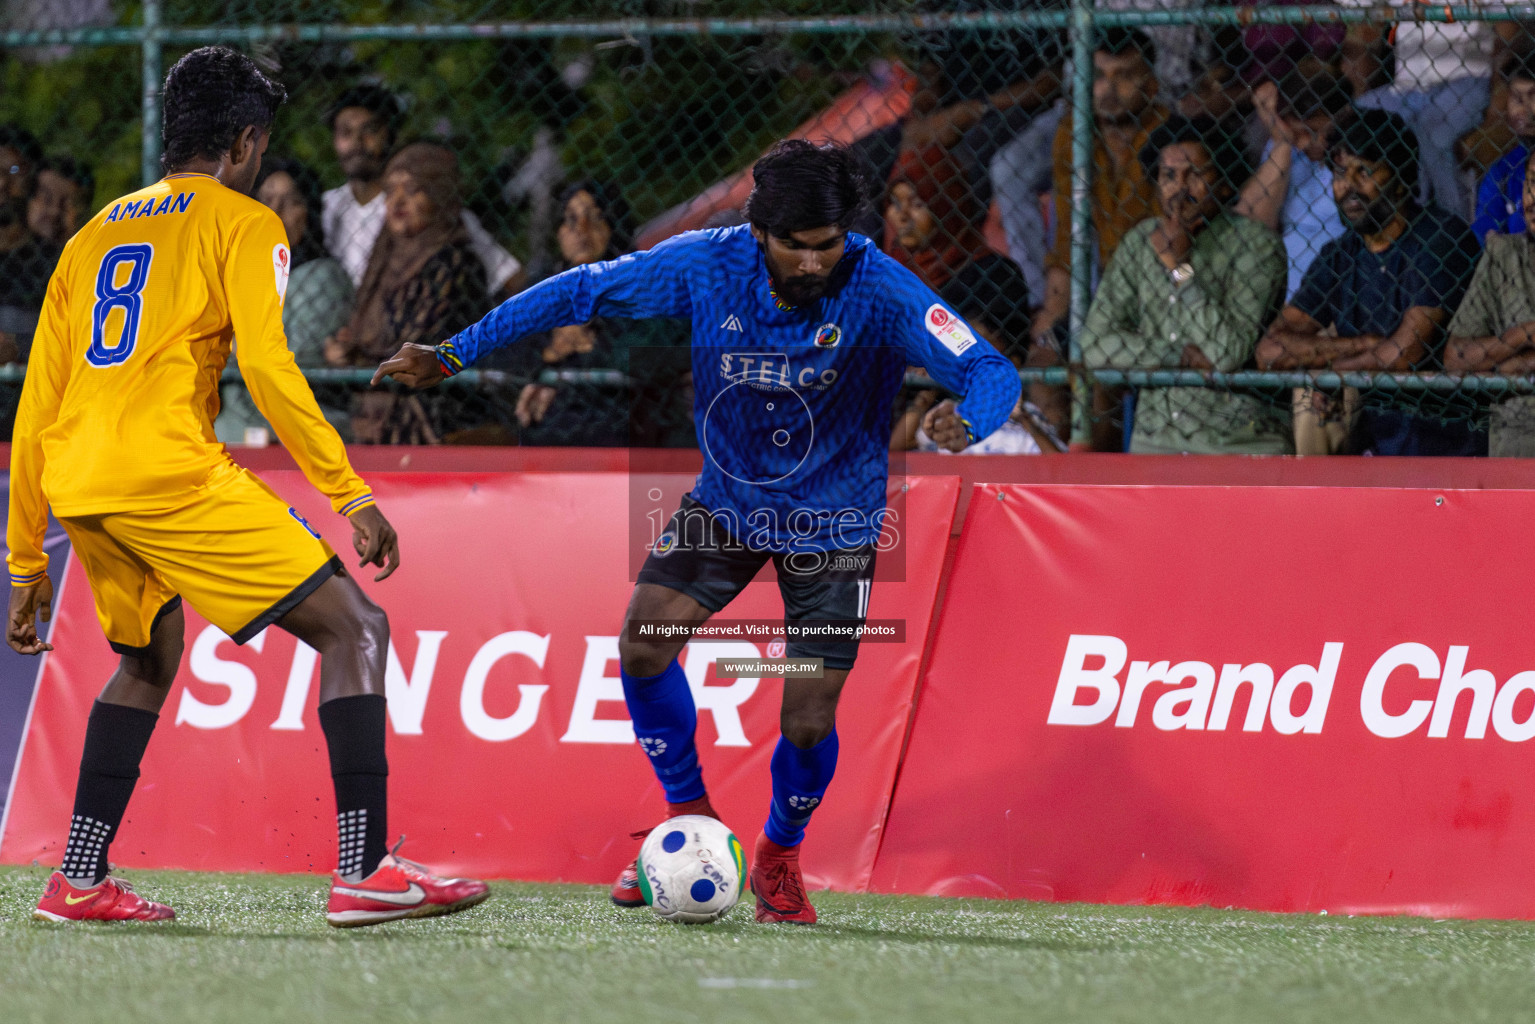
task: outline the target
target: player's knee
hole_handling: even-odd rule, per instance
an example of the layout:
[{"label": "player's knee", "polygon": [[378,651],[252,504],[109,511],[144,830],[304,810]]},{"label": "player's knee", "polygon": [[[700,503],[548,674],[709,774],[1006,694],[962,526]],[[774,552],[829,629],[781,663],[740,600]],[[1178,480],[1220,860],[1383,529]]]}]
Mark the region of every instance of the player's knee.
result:
[{"label": "player's knee", "polygon": [[390,636],[390,629],[387,613],[379,606],[370,600],[364,599],[356,615],[356,628],[359,634],[359,641],[368,648],[386,652]]},{"label": "player's knee", "polygon": [[659,645],[651,643],[631,641],[621,636],[619,643],[619,654],[622,670],[630,676],[647,677],[658,675],[665,671],[676,653],[669,645]]},{"label": "player's knee", "polygon": [[173,683],[179,666],[184,645],[180,637],[166,641],[137,655],[123,655],[120,661],[120,674],[130,680],[152,687],[157,690],[167,691]]},{"label": "player's knee", "polygon": [[812,704],[795,708],[786,708],[782,711],[780,721],[781,733],[788,742],[801,749],[808,749],[817,745],[829,736],[835,727],[835,702],[816,702]]}]

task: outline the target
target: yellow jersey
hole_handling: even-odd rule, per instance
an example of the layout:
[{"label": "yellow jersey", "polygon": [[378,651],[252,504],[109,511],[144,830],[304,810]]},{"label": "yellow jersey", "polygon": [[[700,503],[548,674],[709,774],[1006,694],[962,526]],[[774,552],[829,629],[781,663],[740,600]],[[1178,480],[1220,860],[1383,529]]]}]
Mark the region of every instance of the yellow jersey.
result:
[{"label": "yellow jersey", "polygon": [[224,481],[236,468],[212,426],[219,410],[219,380],[236,338],[239,367],[252,398],[311,483],[330,498],[335,510],[348,515],[373,502],[367,486],[352,469],[338,434],[326,421],[288,348],[280,318],[291,260],[283,225],[273,211],[205,174],[177,174],[107,205],[67,243],[50,282],[37,328],[15,425],[11,461],[8,561],[13,583],[35,582],[48,565],[42,549],[49,504],[60,517],[172,508],[195,498],[200,490]]}]

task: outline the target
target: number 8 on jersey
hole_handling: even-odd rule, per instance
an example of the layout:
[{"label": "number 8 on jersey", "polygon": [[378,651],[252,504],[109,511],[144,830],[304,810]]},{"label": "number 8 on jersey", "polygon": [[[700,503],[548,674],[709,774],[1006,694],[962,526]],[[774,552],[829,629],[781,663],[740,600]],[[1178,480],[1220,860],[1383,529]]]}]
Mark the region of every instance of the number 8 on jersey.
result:
[{"label": "number 8 on jersey", "polygon": [[[86,353],[86,360],[93,366],[106,367],[122,363],[131,356],[137,344],[143,305],[142,292],[147,283],[153,252],[152,245],[145,243],[117,245],[103,256],[97,276],[95,292],[97,299],[93,311],[92,343]],[[122,328],[116,345],[109,347],[106,341],[107,319],[114,308],[123,310]],[[127,280],[118,285],[119,270],[126,264],[128,268]]]}]

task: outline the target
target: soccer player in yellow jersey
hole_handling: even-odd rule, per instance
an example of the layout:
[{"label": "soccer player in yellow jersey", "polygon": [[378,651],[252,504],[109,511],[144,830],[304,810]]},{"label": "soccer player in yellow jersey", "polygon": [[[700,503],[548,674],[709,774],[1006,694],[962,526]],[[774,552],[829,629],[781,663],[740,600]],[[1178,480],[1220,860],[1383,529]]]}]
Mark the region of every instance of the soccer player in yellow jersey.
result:
[{"label": "soccer player in yellow jersey", "polygon": [[34,916],[49,920],[161,920],[174,915],[107,874],[107,853],[132,793],[141,760],[184,649],[182,599],[241,644],[274,623],[321,652],[320,722],[326,738],[338,806],[339,862],[332,883],[327,921],[342,927],[455,912],[478,903],[489,893],[482,881],[440,878],[386,849],[385,665],[389,624],[317,532],[253,475],[235,465],[215,437],[219,378],[233,348],[253,399],[312,484],[351,522],[360,565],[377,565],[381,581],[399,564],[395,533],[356,474],[288,350],[280,319],[291,256],[280,219],[249,196],[284,91],[244,56],[223,46],[192,51],[171,69],[164,84],[164,179],[102,209],[67,245],[49,285],[14,431],[8,539],[11,581],[7,641],[22,654],[50,651],[34,620],[48,621],[53,595],[42,545],[51,504],[90,580],[99,622],[121,661],[91,710],[62,870],[53,873]]}]

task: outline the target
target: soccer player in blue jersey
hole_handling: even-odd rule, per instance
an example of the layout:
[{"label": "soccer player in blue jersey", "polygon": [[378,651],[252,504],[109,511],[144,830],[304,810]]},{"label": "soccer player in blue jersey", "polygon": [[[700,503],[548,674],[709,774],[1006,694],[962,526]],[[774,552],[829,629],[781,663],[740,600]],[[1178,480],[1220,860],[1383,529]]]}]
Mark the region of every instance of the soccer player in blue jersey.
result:
[{"label": "soccer player in blue jersey", "polygon": [[[647,557],[627,610],[620,646],[621,678],[635,733],[666,794],[670,814],[716,815],[709,801],[695,744],[696,708],[678,657],[688,634],[661,639],[635,636],[634,623],[663,621],[696,627],[727,605],[771,558],[775,564],[788,624],[863,625],[886,504],[891,407],[908,365],[920,366],[961,398],[931,408],[923,427],[939,445],[956,452],[998,429],[1015,405],[1021,387],[1014,368],[916,277],[848,227],[869,196],[852,155],[839,147],[792,140],[779,143],[754,166],[754,188],[745,206],[746,226],[681,234],[645,252],[574,268],[512,297],[475,325],[437,346],[405,345],[375,376],[427,388],[484,356],[527,335],[600,317],[679,317],[692,323],[691,357],[703,471]],[[758,922],[814,923],[816,914],[805,893],[797,852],[814,809],[822,801],[838,759],[835,708],[859,647],[856,633],[831,639],[789,638],[789,658],[823,658],[824,677],[785,679],[780,740],[771,761],[772,800],[750,873]],[[614,885],[612,899],[621,906],[644,906],[635,864]]]}]

